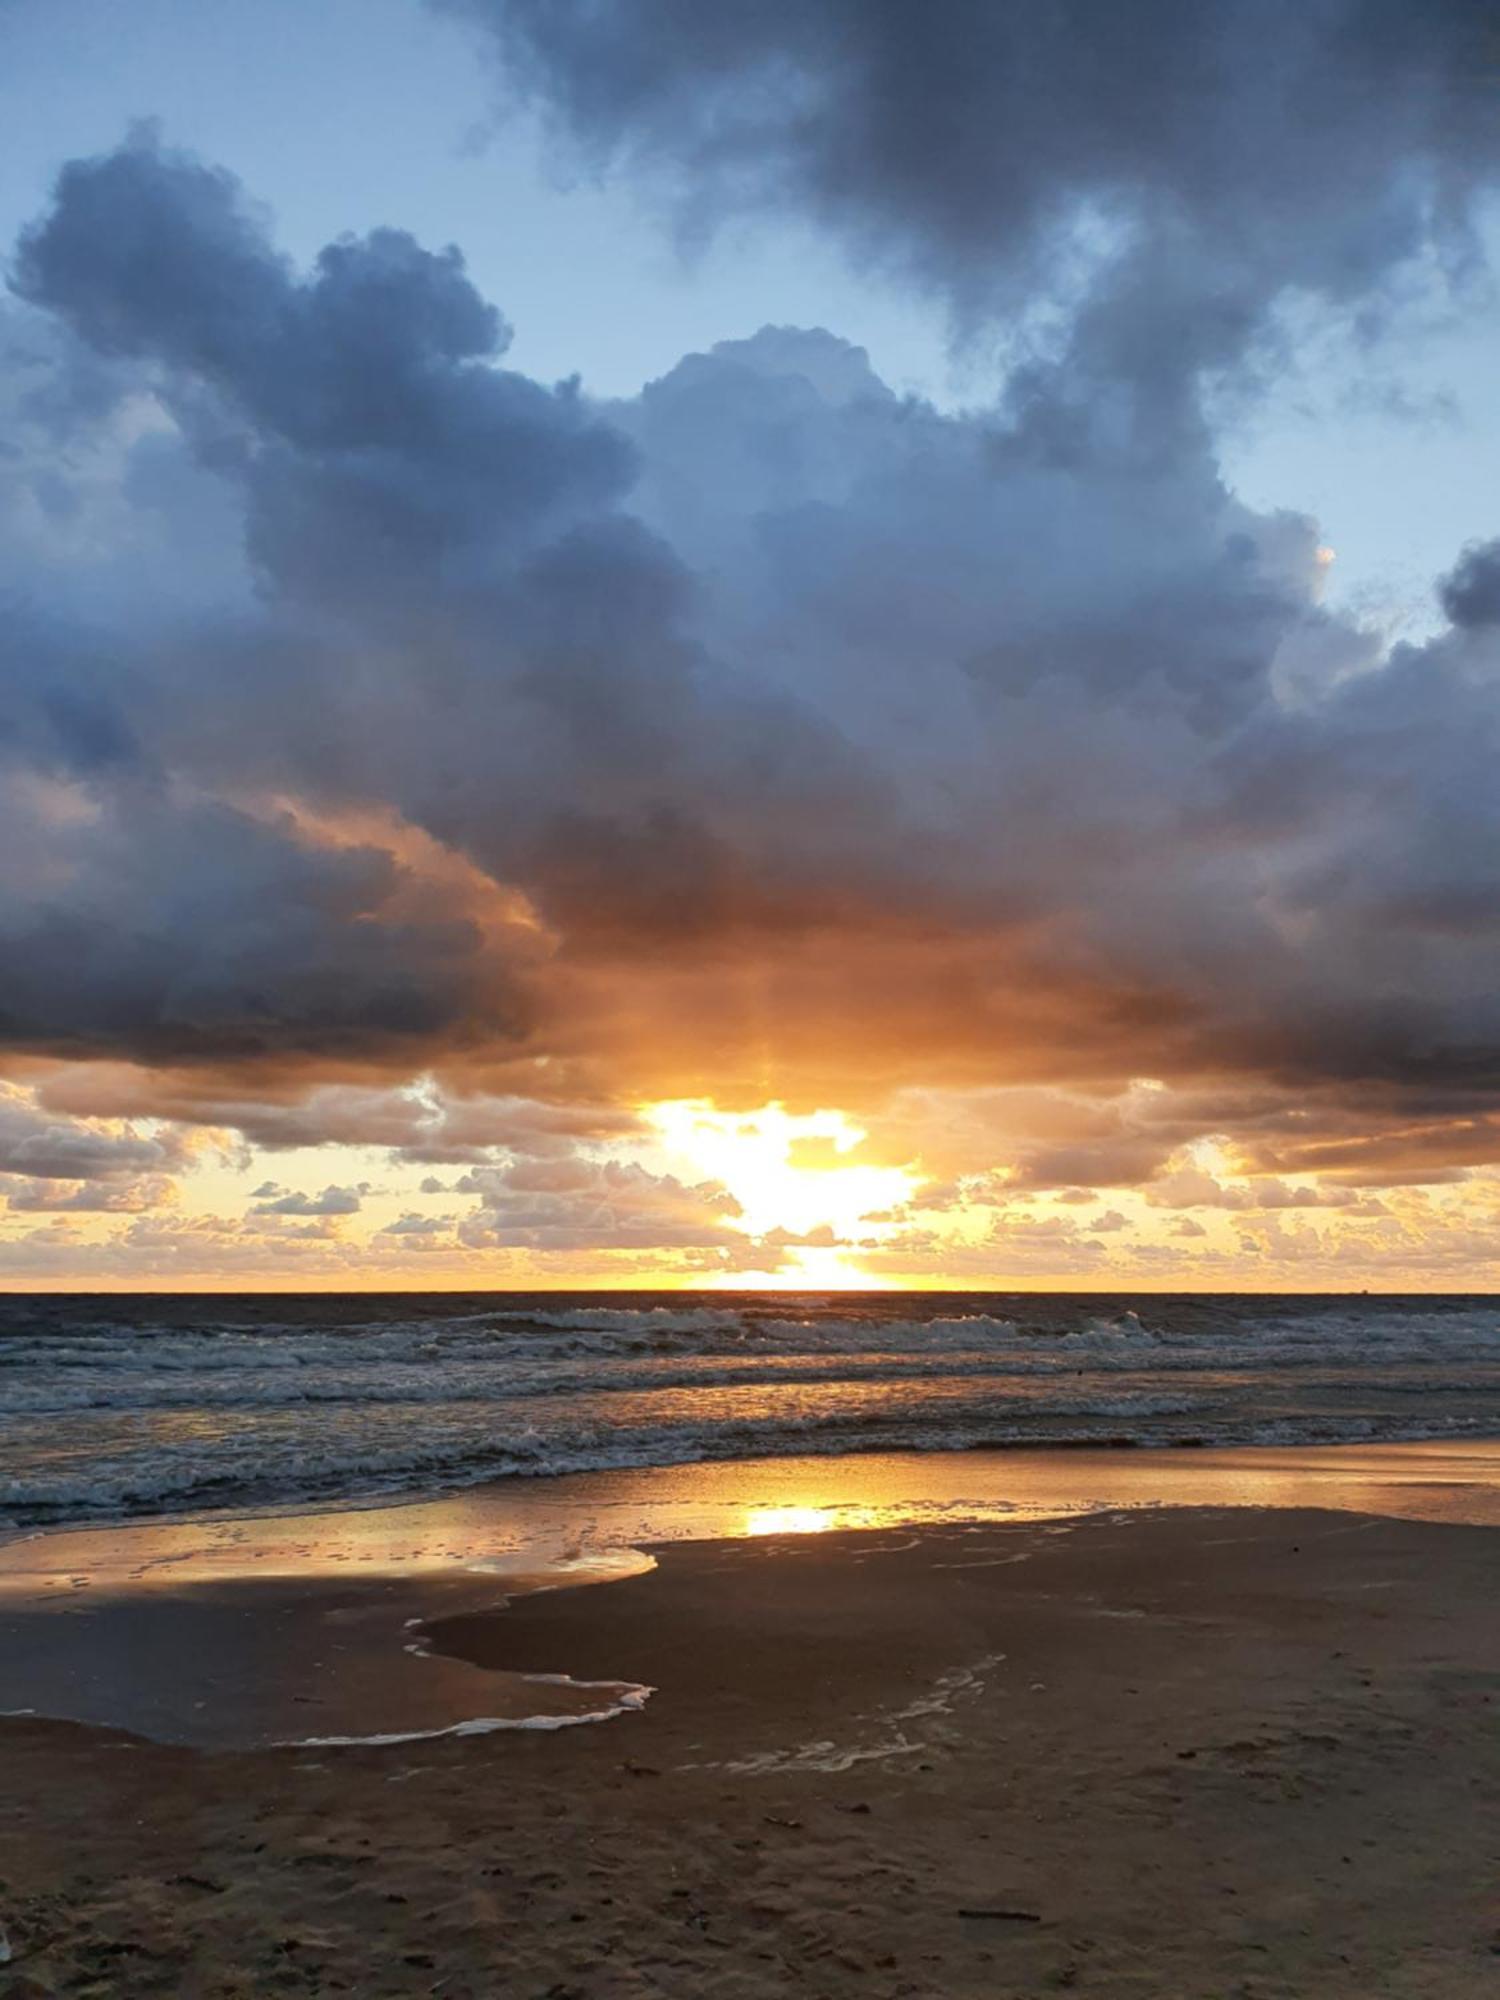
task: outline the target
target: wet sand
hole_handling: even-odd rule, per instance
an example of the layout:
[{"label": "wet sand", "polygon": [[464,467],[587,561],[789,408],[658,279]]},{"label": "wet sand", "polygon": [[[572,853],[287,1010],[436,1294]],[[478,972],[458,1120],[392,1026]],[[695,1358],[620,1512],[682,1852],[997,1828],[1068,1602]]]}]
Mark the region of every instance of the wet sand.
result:
[{"label": "wet sand", "polygon": [[[15,1951],[5,1995],[492,1994],[597,2000],[636,1995],[1005,1996],[1068,1990],[1118,1996],[1490,1995],[1500,1981],[1500,1622],[1494,1529],[1321,1511],[1203,1508],[663,1545],[649,1574],[482,1607],[478,1578],[424,1582],[429,1660],[365,1643],[394,1610],[386,1583],[254,1590],[218,1608],[250,1630],[287,1603],[290,1658],[320,1629],[356,1656],[475,1676],[558,1673],[655,1687],[647,1706],[598,1725],[339,1749],[194,1750],[72,1724],[22,1719],[0,1725],[0,1912]],[[142,1680],[214,1655],[160,1596]]]}]

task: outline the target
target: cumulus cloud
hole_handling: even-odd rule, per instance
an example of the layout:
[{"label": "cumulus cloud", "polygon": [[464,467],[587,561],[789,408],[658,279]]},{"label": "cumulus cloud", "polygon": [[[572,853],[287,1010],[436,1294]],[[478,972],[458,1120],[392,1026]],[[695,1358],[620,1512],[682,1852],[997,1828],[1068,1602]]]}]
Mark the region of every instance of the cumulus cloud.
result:
[{"label": "cumulus cloud", "polygon": [[408,1210],[392,1221],[382,1226],[377,1235],[409,1242],[413,1239],[452,1237],[453,1216],[428,1216]]},{"label": "cumulus cloud", "polygon": [[150,1175],[122,1181],[61,1180],[42,1178],[0,1177],[0,1191],[13,1213],[77,1213],[132,1214],[169,1205],[176,1199],[177,1183],[164,1175]]},{"label": "cumulus cloud", "polygon": [[369,1267],[370,1248],[340,1240],[324,1224],[257,1221],[253,1226],[220,1215],[135,1215],[108,1236],[86,1235],[69,1217],[0,1241],[0,1277],[24,1283],[50,1283],[75,1288],[81,1284],[158,1283],[164,1286],[219,1283],[236,1278],[249,1284],[285,1284],[289,1278],[340,1278],[350,1283]]},{"label": "cumulus cloud", "polygon": [[333,1217],[360,1213],[368,1186],[340,1186],[330,1184],[317,1194],[300,1191],[289,1191],[267,1186],[256,1192],[264,1198],[254,1200],[249,1214],[258,1216]]},{"label": "cumulus cloud", "polygon": [[1226,1184],[1202,1169],[1186,1163],[1155,1179],[1146,1194],[1151,1205],[1171,1209],[1215,1208],[1242,1211],[1263,1211],[1294,1208],[1360,1208],[1377,1213],[1376,1205],[1345,1186],[1300,1186],[1265,1175],[1239,1184]]},{"label": "cumulus cloud", "polygon": [[[161,148],[148,131],[112,155],[64,167],[51,216],[21,238],[14,281],[19,295],[57,315],[98,353],[147,363],[169,404],[212,448],[229,456],[247,494],[247,549],[280,587],[325,598],[351,589],[361,602],[415,579],[484,574],[497,539],[529,546],[584,503],[618,492],[630,470],[629,450],[566,388],[554,392],[491,365],[510,337],[500,313],[474,290],[456,249],[430,253],[401,231],[381,229],[327,246],[310,278],[300,278],[273,249],[230,175]],[[387,557],[383,570],[369,560],[377,545]]]},{"label": "cumulus cloud", "polygon": [[195,1147],[191,1135],[167,1126],[142,1131],[130,1122],[61,1116],[38,1102],[32,1090],[0,1080],[0,1175],[21,1177],[30,1181],[112,1181],[153,1180],[188,1163]]},{"label": "cumulus cloud", "polygon": [[479,1195],[478,1207],[459,1224],[459,1239],[470,1248],[523,1247],[544,1251],[645,1250],[744,1250],[746,1239],[731,1223],[742,1211],[739,1203],[717,1182],[686,1184],[671,1174],[654,1174],[637,1164],[578,1159],[518,1162],[503,1168],[477,1168],[459,1183],[460,1191]]}]

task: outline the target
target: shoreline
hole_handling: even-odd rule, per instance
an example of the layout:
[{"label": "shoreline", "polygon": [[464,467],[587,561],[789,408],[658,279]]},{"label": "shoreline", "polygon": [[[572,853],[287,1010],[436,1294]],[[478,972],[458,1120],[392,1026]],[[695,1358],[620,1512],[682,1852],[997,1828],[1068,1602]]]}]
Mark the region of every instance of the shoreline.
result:
[{"label": "shoreline", "polygon": [[1405,1448],[1500,1453],[1500,1428],[1461,1431],[1417,1423],[1384,1431],[1378,1437],[1330,1434],[1315,1438],[1220,1439],[1205,1435],[1157,1436],[1124,1433],[1051,1435],[1039,1424],[1023,1434],[903,1444],[859,1441],[847,1447],[787,1450],[762,1448],[744,1455],[707,1453],[667,1458],[643,1458],[574,1466],[486,1469],[466,1478],[444,1477],[345,1494],[306,1493],[285,1499],[196,1506],[121,1505],[117,1511],[45,1509],[30,1518],[0,1519],[0,1550],[46,1535],[105,1532],[164,1523],[199,1524],[293,1518],[422,1506],[441,1498],[598,1478],[760,1466],[769,1463],[833,1463],[879,1459],[936,1459],[1128,1454],[1175,1455],[1374,1453]]},{"label": "shoreline", "polygon": [[815,1528],[918,1521],[966,1512],[970,1518],[1025,1518],[1113,1505],[1285,1504],[1288,1491],[1304,1491],[1311,1504],[1500,1524],[1500,1438],[1495,1436],[1344,1440],[1315,1444],[1014,1444],[696,1459],[575,1472],[489,1477],[465,1484],[322,1501],[79,1518],[22,1525],[0,1535],[0,1600],[84,1570],[92,1588],[134,1588],[154,1566],[195,1583],[263,1573],[267,1557],[300,1578],[333,1573],[352,1561],[407,1575],[433,1549],[444,1569],[498,1549],[547,1559],[554,1545],[574,1539],[576,1518],[601,1509],[626,1517],[604,1535],[603,1545],[757,1532],[757,1496],[827,1516]]},{"label": "shoreline", "polygon": [[[271,1630],[273,1602],[294,1597],[317,1644],[440,1679],[554,1673],[654,1687],[645,1705],[598,1725],[345,1747],[193,1750],[59,1722],[11,1719],[2,1728],[14,1778],[0,1807],[0,1869],[17,1992],[247,1995],[269,1991],[484,1995],[793,1994],[901,2000],[1078,1990],[1117,2000],[1166,1994],[1475,1996],[1492,1991],[1498,1933],[1489,1884],[1500,1841],[1500,1643],[1491,1606],[1500,1544],[1484,1526],[1304,1508],[1156,1507],[1024,1520],[952,1521],[657,1544],[652,1568],[589,1588],[534,1590],[497,1609],[494,1575],[253,1585],[248,1629]],[[226,1594],[177,1588],[138,1594],[181,1661],[186,1604]],[[381,1643],[404,1632],[412,1590],[428,1599],[420,1657]],[[87,1623],[75,1605],[36,1622]],[[285,1630],[264,1658],[287,1663]]]},{"label": "shoreline", "polygon": [[138,1310],[37,1305],[1,1326],[1,1516],[10,1527],[376,1504],[477,1487],[672,1467],[902,1452],[999,1454],[1308,1449],[1387,1442],[1491,1442],[1500,1437],[1500,1322],[1472,1296],[1347,1302],[1332,1296],[1147,1299],[1130,1294],[869,1296],[858,1299],[749,1293],[741,1297],[464,1296],[449,1305],[396,1296],[362,1313],[349,1302],[226,1300],[216,1313],[159,1299]]}]

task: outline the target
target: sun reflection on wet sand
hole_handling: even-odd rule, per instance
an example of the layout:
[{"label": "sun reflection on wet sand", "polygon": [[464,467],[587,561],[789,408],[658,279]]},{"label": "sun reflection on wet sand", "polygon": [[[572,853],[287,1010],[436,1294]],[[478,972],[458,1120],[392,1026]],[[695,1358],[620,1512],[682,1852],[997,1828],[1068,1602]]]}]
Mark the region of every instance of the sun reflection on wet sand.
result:
[{"label": "sun reflection on wet sand", "polygon": [[652,1543],[912,1526],[939,1521],[1021,1520],[1103,1509],[1149,1506],[1318,1506],[1403,1517],[1500,1524],[1500,1444],[1479,1442],[1307,1448],[892,1454],[714,1463],[499,1483],[420,1502],[293,1514],[143,1521],[109,1527],[47,1531],[0,1546],[0,1601],[63,1602],[85,1593],[116,1595],[233,1582],[416,1580],[469,1571],[505,1584],[551,1576],[559,1584],[629,1572],[635,1550]]},{"label": "sun reflection on wet sand", "polygon": [[493,1671],[428,1650],[419,1635],[432,1618],[492,1610],[519,1596],[632,1576],[654,1567],[651,1544],[1046,1519],[1152,1507],[1317,1507],[1439,1521],[1500,1523],[1500,1444],[1179,1451],[994,1452],[704,1464],[495,1485],[417,1503],[311,1514],[183,1519],[37,1534],[0,1547],[0,1709],[60,1716],[178,1742],[230,1745],[388,1740],[501,1729],[556,1729],[627,1712],[649,1698],[643,1684],[568,1678],[566,1657],[541,1674]]},{"label": "sun reflection on wet sand", "polygon": [[837,1510],[826,1507],[788,1505],[752,1507],[746,1510],[743,1531],[749,1537],[825,1533],[836,1525]]}]

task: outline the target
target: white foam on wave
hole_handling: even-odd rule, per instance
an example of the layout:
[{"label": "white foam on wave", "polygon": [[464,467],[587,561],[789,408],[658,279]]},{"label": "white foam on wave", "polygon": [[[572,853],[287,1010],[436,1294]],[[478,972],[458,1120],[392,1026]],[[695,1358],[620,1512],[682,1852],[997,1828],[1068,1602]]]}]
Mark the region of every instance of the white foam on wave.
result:
[{"label": "white foam on wave", "polygon": [[305,1748],[381,1747],[451,1737],[469,1737],[504,1731],[547,1732],[606,1721],[643,1709],[655,1689],[645,1684],[605,1681],[580,1681],[563,1674],[527,1674],[516,1677],[527,1682],[559,1686],[580,1690],[611,1690],[617,1698],[600,1708],[575,1713],[544,1714],[522,1717],[470,1717],[456,1723],[425,1730],[379,1732],[365,1735],[332,1735],[280,1740],[273,1748]]},{"label": "white foam on wave", "polygon": [[939,1420],[896,1414],[883,1421],[855,1413],[769,1418],[764,1422],[650,1427],[495,1442],[484,1448],[438,1436],[407,1450],[376,1451],[351,1440],[340,1449],[288,1443],[273,1457],[257,1450],[253,1436],[219,1447],[175,1447],[170,1444],[83,1472],[14,1474],[0,1481],[0,1505],[17,1525],[208,1509],[260,1509],[461,1488],[503,1478],[529,1479],[748,1458],[1127,1443],[1146,1447],[1183,1442],[1223,1445],[1437,1440],[1500,1435],[1500,1409],[1396,1418],[1322,1412],[1267,1417],[1252,1410],[1194,1410],[1178,1399],[1156,1399],[1154,1409],[1103,1400],[1085,1414],[1059,1415],[1044,1407],[1007,1416],[954,1412]]},{"label": "white foam on wave", "polygon": [[789,1302],[772,1298],[677,1306],[507,1301],[483,1312],[354,1318],[355,1300],[333,1301],[297,1322],[216,1319],[200,1326],[78,1316],[64,1306],[0,1308],[0,1518],[12,1524],[127,1513],[339,1501],[491,1480],[747,1457],[1012,1444],[1317,1442],[1493,1435],[1500,1431],[1500,1311],[1490,1302],[1358,1301],[1339,1306],[1189,1299],[1125,1308],[1026,1300],[1024,1317],[948,1301],[924,1316],[911,1298]]}]

